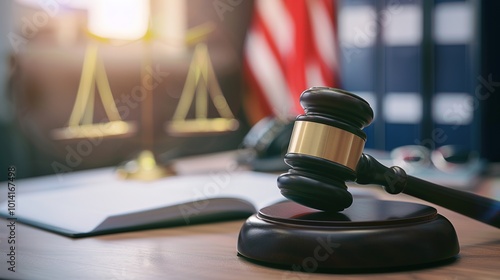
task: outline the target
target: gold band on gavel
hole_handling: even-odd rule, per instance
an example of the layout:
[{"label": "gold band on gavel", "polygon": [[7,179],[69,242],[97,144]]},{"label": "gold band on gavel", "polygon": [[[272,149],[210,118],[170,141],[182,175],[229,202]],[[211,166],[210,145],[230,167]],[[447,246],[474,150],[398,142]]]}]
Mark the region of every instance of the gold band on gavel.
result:
[{"label": "gold band on gavel", "polygon": [[306,121],[296,121],[293,130],[288,150],[288,153],[292,153],[308,155],[328,160],[346,166],[354,171],[363,151],[365,142],[362,138],[350,132],[331,126],[319,123]]}]

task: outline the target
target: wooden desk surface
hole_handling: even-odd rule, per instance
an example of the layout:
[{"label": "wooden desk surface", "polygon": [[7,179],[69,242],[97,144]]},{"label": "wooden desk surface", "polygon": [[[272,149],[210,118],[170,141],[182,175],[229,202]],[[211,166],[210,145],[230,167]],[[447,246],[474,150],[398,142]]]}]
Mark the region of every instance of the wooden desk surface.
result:
[{"label": "wooden desk surface", "polygon": [[[236,250],[238,233],[243,220],[141,231],[78,239],[65,237],[18,223],[16,225],[16,273],[8,271],[7,254],[8,221],[0,218],[0,278],[15,279],[244,279],[330,279],[334,278],[359,279],[498,279],[500,275],[500,230],[465,217],[437,206],[438,211],[452,222],[457,232],[461,249],[459,257],[456,261],[445,265],[404,271],[364,274],[344,274],[302,273],[291,270],[267,267],[252,263],[238,256]],[[380,193],[384,198],[411,201],[417,201],[405,195],[391,196]]]}]

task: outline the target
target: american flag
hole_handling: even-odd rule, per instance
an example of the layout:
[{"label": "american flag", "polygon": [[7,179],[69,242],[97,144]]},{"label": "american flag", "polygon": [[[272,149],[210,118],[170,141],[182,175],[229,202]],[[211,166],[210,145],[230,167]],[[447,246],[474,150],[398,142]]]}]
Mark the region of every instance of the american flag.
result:
[{"label": "american flag", "polygon": [[338,86],[338,80],[337,70],[338,62],[337,56],[338,48],[336,35],[335,10],[334,0],[256,0],[253,18],[247,37],[245,49],[245,71],[251,93],[258,99],[265,113],[281,117],[293,116],[303,112],[298,102],[300,94],[306,89],[312,86]]}]

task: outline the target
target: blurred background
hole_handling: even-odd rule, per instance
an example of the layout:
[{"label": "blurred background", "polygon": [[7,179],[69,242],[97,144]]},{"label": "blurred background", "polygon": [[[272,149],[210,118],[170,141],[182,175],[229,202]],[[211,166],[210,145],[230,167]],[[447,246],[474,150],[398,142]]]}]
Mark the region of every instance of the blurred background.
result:
[{"label": "blurred background", "polygon": [[[298,100],[300,93],[309,86],[331,86],[346,89],[366,99],[375,111],[374,123],[365,129],[368,137],[366,148],[388,153],[402,146],[421,145],[432,151],[444,146],[455,145],[478,154],[481,159],[490,162],[500,162],[500,96],[500,63],[497,12],[500,8],[499,1],[390,0],[384,1],[352,0],[312,0],[298,1],[276,0],[168,0],[103,0],[14,0],[0,2],[0,162],[3,169],[15,164],[20,178],[108,166],[115,166],[138,155],[144,149],[151,150],[160,163],[186,156],[239,149],[250,128],[266,116],[287,121],[302,112]],[[61,130],[93,126],[98,135],[82,137],[72,132],[61,137]],[[126,125],[127,130],[113,134],[104,125],[112,120]],[[172,127],[175,120],[198,120],[192,128],[188,121]]]}]

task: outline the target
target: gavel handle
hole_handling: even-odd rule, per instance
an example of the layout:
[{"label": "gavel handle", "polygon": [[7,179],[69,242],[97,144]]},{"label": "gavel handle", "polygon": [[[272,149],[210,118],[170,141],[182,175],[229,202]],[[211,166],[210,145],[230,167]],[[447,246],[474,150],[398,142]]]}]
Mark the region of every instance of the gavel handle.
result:
[{"label": "gavel handle", "polygon": [[387,192],[394,194],[402,192],[412,196],[435,204],[495,227],[500,229],[500,201],[498,201],[474,194],[449,188],[426,181],[406,174],[402,168],[396,166],[389,168],[381,164],[372,157],[368,155],[362,155],[356,171],[357,175],[357,182],[361,184],[378,184],[383,186]]},{"label": "gavel handle", "polygon": [[498,228],[500,228],[500,202],[481,196],[471,193],[448,188],[419,179],[412,176],[408,176],[406,188],[402,191],[404,193],[441,206],[466,216]]}]

